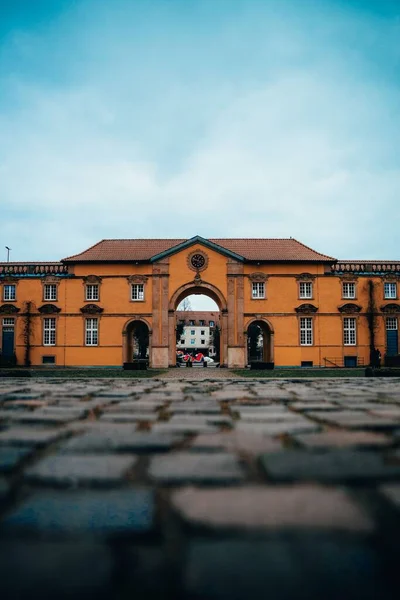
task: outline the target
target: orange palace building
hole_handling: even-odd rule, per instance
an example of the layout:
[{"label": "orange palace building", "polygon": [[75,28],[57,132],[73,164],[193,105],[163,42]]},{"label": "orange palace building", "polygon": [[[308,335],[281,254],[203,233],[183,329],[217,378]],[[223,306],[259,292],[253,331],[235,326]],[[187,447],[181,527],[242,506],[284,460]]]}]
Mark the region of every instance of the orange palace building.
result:
[{"label": "orange palace building", "polygon": [[176,309],[182,299],[192,294],[204,294],[213,299],[220,308],[220,359],[223,366],[241,368],[247,364],[247,335],[250,324],[259,324],[263,335],[263,360],[279,366],[352,366],[369,364],[371,349],[378,348],[383,356],[398,355],[398,339],[400,262],[341,261],[317,252],[294,239],[207,239],[197,236],[190,239],[141,239],[103,240],[83,252],[56,263],[0,263],[0,283],[1,293],[0,316],[2,361],[12,357],[19,364],[70,366],[119,366],[133,360],[133,332],[138,323],[147,328],[149,339],[149,363],[154,369],[176,365]]}]

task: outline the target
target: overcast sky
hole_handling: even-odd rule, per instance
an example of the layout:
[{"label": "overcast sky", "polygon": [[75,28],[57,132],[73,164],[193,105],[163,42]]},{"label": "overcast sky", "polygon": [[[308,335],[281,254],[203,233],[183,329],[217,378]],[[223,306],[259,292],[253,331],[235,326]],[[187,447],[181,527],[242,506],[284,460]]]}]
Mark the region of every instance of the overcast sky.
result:
[{"label": "overcast sky", "polygon": [[399,230],[400,150],[400,0],[0,0],[0,260],[6,260],[5,245],[12,247],[11,260],[57,260],[85,249],[102,238],[169,237],[294,237],[323,253],[340,258],[400,259]]}]

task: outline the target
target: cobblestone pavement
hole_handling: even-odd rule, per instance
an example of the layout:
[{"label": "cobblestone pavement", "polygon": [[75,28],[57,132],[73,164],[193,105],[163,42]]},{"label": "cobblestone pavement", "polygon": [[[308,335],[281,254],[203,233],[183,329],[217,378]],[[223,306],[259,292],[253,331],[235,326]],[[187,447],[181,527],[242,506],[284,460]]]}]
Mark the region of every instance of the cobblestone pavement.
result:
[{"label": "cobblestone pavement", "polygon": [[400,528],[400,380],[338,379],[308,381],[216,379],[212,371],[208,379],[98,380],[0,380],[0,596],[2,600],[31,598],[184,599],[312,599],[316,600],[398,598],[398,567]]}]

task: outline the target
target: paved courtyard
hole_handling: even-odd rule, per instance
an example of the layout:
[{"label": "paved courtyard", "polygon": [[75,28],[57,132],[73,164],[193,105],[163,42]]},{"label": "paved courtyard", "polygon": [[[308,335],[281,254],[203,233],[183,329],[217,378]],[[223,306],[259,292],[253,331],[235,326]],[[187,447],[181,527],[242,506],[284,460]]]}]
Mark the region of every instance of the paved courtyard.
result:
[{"label": "paved courtyard", "polygon": [[111,380],[0,379],[0,596],[3,600],[28,598],[187,599],[247,599],[382,599],[399,597],[398,562],[400,551],[400,379],[320,379],[309,381],[235,379],[228,371],[183,369],[159,379]]}]

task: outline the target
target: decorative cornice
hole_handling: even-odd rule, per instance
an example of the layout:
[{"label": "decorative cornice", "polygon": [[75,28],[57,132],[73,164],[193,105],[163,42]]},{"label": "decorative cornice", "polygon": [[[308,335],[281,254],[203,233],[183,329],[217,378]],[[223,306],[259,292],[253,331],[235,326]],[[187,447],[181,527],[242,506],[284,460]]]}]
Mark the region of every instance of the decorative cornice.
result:
[{"label": "decorative cornice", "polygon": [[302,314],[312,313],[316,313],[319,309],[314,305],[309,303],[305,303],[295,308],[295,312]]},{"label": "decorative cornice", "polygon": [[400,313],[400,305],[395,303],[388,303],[390,304],[382,305],[380,308],[383,313],[390,314],[396,314]]},{"label": "decorative cornice", "polygon": [[68,275],[68,266],[60,263],[20,263],[18,264],[7,263],[3,264],[0,264],[0,275],[21,276],[42,276],[47,274],[64,275]]},{"label": "decorative cornice", "polygon": [[341,282],[355,282],[358,280],[358,276],[351,273],[343,273],[345,274],[341,274],[338,278],[338,280],[341,284]]},{"label": "decorative cornice", "polygon": [[58,285],[60,282],[59,276],[58,278],[57,276],[51,274],[47,274],[42,278],[41,282],[43,285],[48,284],[54,284]]},{"label": "decorative cornice", "polygon": [[144,284],[147,282],[148,278],[147,276],[143,275],[132,275],[126,278],[130,284],[140,284],[140,283]]},{"label": "decorative cornice", "polygon": [[21,309],[11,304],[4,304],[0,306],[0,314],[15,314],[19,312],[20,312]]},{"label": "decorative cornice", "polygon": [[299,281],[311,281],[315,279],[316,277],[316,276],[306,272],[305,272],[298,275],[296,275],[296,280]]},{"label": "decorative cornice", "polygon": [[84,276],[83,279],[84,284],[99,284],[102,282],[102,278],[100,276],[94,275],[86,275],[88,276]]},{"label": "decorative cornice", "polygon": [[346,303],[338,307],[339,313],[350,314],[358,313],[362,310],[361,306],[358,305],[354,303]]},{"label": "decorative cornice", "polygon": [[382,280],[385,282],[396,282],[400,280],[400,275],[392,274],[387,274],[382,276]]},{"label": "decorative cornice", "polygon": [[383,275],[386,274],[400,274],[400,262],[372,262],[368,261],[348,262],[342,262],[338,261],[337,263],[331,265],[331,273],[336,274],[350,272],[350,273],[369,274]]},{"label": "decorative cornice", "polygon": [[248,277],[251,282],[264,282],[268,279],[269,275],[261,272],[255,272],[248,275]]},{"label": "decorative cornice", "polygon": [[60,308],[53,304],[45,304],[38,308],[38,311],[42,314],[55,314],[61,312],[61,308]]},{"label": "decorative cornice", "polygon": [[100,314],[105,310],[95,304],[88,304],[80,308],[80,311],[84,314]]},{"label": "decorative cornice", "polygon": [[1,283],[15,283],[18,281],[18,277],[13,275],[7,275],[3,277],[1,281],[3,282]]}]

